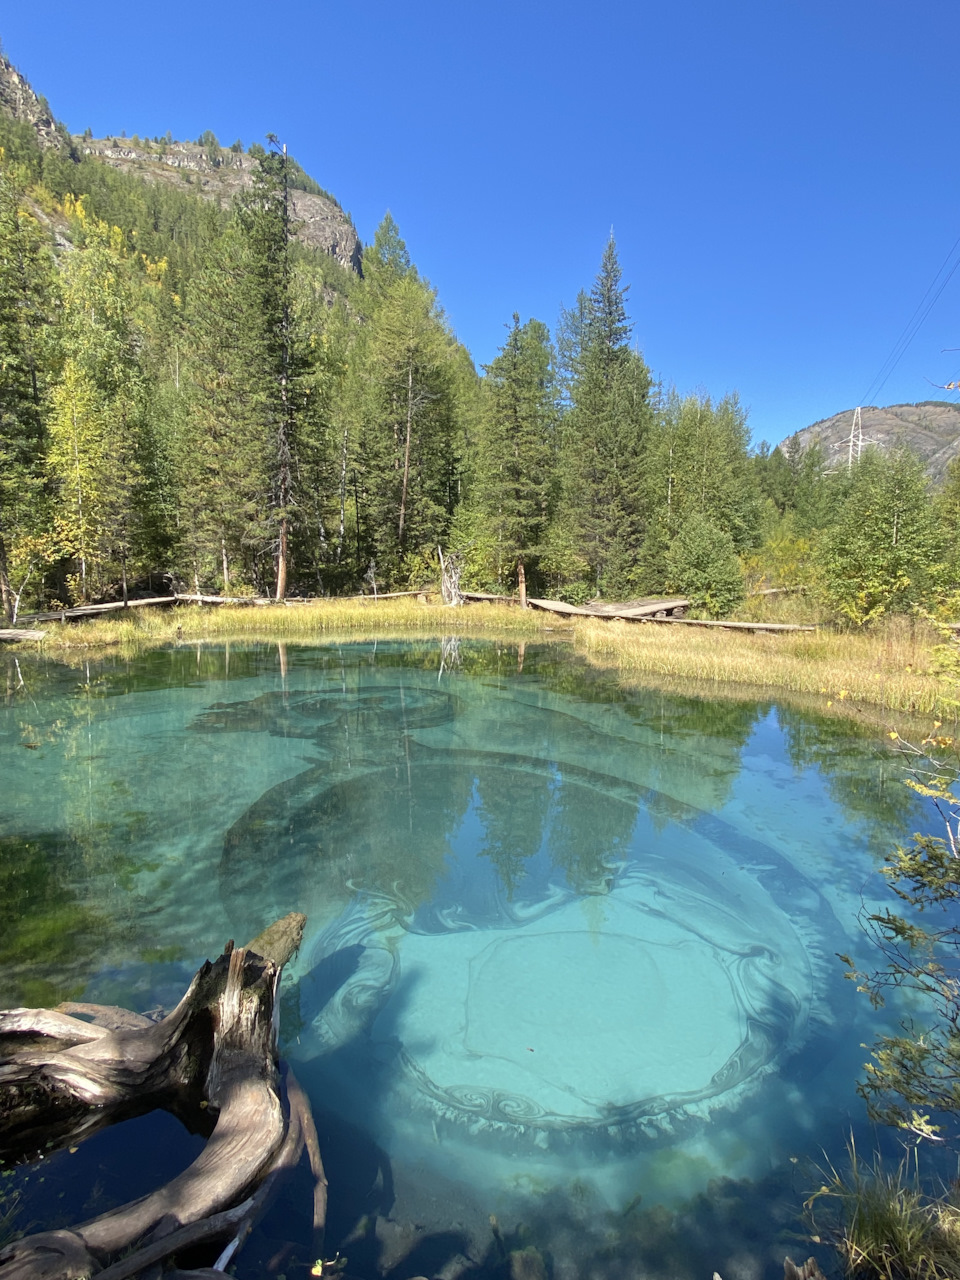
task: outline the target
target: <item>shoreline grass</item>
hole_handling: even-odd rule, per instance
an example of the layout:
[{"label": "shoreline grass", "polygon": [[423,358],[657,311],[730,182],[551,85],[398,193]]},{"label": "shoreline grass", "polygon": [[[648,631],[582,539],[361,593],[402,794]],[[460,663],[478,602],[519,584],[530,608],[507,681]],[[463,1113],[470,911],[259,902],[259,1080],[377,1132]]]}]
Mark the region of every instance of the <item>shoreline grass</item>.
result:
[{"label": "shoreline grass", "polygon": [[[40,651],[52,655],[118,647],[126,652],[178,642],[242,640],[261,642],[321,643],[343,639],[463,636],[517,641],[572,641],[575,651],[589,664],[614,672],[624,683],[684,681],[703,691],[766,697],[775,692],[814,701],[820,708],[852,713],[867,706],[877,711],[956,720],[955,691],[931,669],[933,649],[943,641],[936,629],[919,619],[893,618],[866,632],[838,632],[825,627],[815,632],[753,633],[578,618],[570,620],[540,611],[499,604],[472,604],[457,609],[409,598],[386,600],[325,600],[307,604],[248,606],[178,606],[49,625]],[[38,646],[28,643],[14,648],[29,651]]]},{"label": "shoreline grass", "polygon": [[958,709],[950,704],[955,694],[931,668],[932,650],[943,640],[934,628],[918,620],[896,618],[870,632],[852,633],[829,631],[773,634],[634,625],[616,622],[596,624],[591,620],[575,629],[575,648],[593,663],[616,669],[622,678],[665,677],[712,685],[736,686],[762,694],[777,691],[816,698],[822,708],[841,705],[853,710],[865,705],[885,711],[955,720]]}]

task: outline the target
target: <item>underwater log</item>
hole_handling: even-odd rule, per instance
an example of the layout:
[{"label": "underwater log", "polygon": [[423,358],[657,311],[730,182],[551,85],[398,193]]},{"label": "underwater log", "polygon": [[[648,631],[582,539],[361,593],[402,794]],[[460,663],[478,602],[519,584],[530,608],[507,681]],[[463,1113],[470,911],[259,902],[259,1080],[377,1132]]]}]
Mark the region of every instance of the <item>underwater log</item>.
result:
[{"label": "underwater log", "polygon": [[125,1280],[203,1241],[229,1240],[239,1247],[282,1174],[295,1167],[306,1147],[315,1181],[314,1234],[323,1232],[326,1209],[326,1184],[310,1104],[290,1071],[281,1074],[277,1051],[275,1009],[281,971],[300,946],[306,917],[292,912],[242,948],[228,942],[221,957],[200,967],[178,1007],[158,1022],[116,1007],[68,1004],[56,1010],[0,1010],[0,1159],[21,1159],[52,1144],[62,1146],[116,1121],[157,1108],[173,1112],[192,1129],[209,1133],[205,1147],[191,1166],[154,1192],[67,1230],[36,1233],[0,1248],[0,1280],[73,1280],[81,1276]]}]

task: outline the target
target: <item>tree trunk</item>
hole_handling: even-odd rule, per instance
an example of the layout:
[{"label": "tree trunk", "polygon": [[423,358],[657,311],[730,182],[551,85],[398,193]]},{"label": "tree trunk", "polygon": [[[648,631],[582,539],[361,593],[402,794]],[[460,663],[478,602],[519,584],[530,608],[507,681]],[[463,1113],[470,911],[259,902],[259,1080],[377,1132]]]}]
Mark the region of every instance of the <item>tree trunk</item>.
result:
[{"label": "tree trunk", "polygon": [[518,563],[518,585],[520,608],[527,608],[525,573],[523,561],[521,559]]},{"label": "tree trunk", "polygon": [[[281,1173],[295,1166],[306,1144],[315,1176],[314,1225],[320,1232],[325,1220],[326,1187],[309,1104],[290,1073],[283,1082],[278,1067],[274,1013],[281,970],[299,946],[306,917],[293,912],[241,949],[229,943],[217,961],[203,964],[177,1008],[158,1024],[126,1010],[100,1006],[64,1004],[56,1010],[17,1009],[0,1012],[0,1159],[19,1159],[48,1145],[77,1140],[114,1121],[160,1107],[180,1115],[194,1130],[213,1127],[204,1149],[191,1166],[157,1191],[68,1230],[39,1233],[0,1248],[0,1280],[71,1280],[82,1275],[104,1280],[123,1280],[204,1239],[243,1238]],[[78,1019],[76,1013],[93,1014],[93,1023]]]},{"label": "tree trunk", "polygon": [[5,620],[12,626],[15,621],[14,606],[14,595],[10,585],[5,542],[3,536],[2,528],[0,528],[0,604]]},{"label": "tree trunk", "polygon": [[406,429],[403,472],[399,518],[398,541],[402,553],[403,547],[409,475],[413,414],[413,362],[411,358],[408,367]]},{"label": "tree trunk", "polygon": [[281,517],[279,529],[279,544],[275,598],[279,601],[284,600],[287,586],[288,558],[288,521],[285,515]]}]

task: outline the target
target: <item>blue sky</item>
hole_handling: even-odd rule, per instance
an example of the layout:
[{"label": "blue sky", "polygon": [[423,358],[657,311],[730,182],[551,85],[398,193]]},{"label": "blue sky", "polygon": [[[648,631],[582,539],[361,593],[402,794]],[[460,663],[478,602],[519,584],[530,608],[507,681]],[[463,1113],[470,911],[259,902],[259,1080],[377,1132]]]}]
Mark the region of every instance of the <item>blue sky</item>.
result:
[{"label": "blue sky", "polygon": [[960,7],[955,0],[615,0],[590,6],[561,0],[370,2],[295,0],[276,6],[242,0],[172,0],[157,9],[107,1],[13,3],[0,5],[0,33],[7,54],[72,130],[195,138],[210,127],[225,145],[276,133],[311,174],[342,201],[366,241],[389,206],[420,270],[433,282],[455,330],[480,364],[494,357],[513,310],[554,325],[559,307],[592,283],[611,226],[619,247],[638,342],[656,375],[682,392],[741,393],[755,438],[776,441],[799,427],[855,404],[946,398],[926,381],[947,382],[960,372],[960,333],[960,271],[954,276],[883,389],[864,397],[960,234],[960,166],[956,146],[960,96]]}]

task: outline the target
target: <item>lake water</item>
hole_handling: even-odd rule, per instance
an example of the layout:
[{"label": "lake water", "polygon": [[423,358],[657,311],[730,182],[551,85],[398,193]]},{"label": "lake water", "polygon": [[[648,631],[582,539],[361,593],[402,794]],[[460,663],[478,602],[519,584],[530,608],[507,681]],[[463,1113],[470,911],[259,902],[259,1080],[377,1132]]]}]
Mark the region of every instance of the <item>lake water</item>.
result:
[{"label": "lake water", "polygon": [[[283,985],[283,1051],[312,1098],[332,1189],[327,1253],[343,1248],[355,1276],[495,1275],[509,1249],[538,1248],[556,1278],[722,1275],[727,1280],[782,1275],[783,1254],[809,1255],[796,1214],[816,1179],[810,1162],[838,1158],[851,1127],[871,1146],[855,1084],[880,1020],[844,977],[837,951],[871,960],[857,917],[886,899],[876,869],[890,847],[930,821],[883,740],[834,719],[760,703],[622,689],[559,646],[434,642],[179,648],[76,665],[6,656],[0,730],[0,1007],[81,998],[150,1010],[176,1002],[198,964],[293,909],[308,914],[306,940]],[[103,1186],[124,1144],[179,1142],[162,1117],[152,1137],[103,1135],[27,1178],[29,1212],[82,1203],[77,1187]],[[293,1187],[239,1265],[238,1275],[304,1274],[303,1211]]]}]

